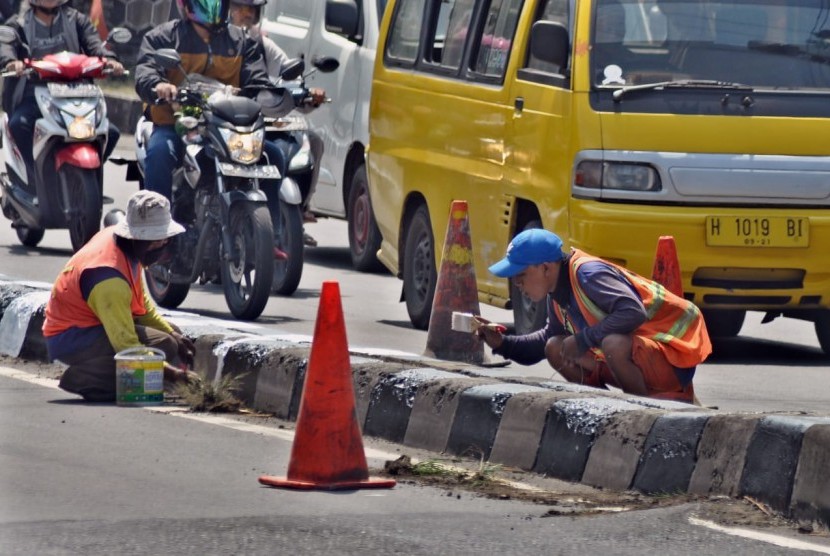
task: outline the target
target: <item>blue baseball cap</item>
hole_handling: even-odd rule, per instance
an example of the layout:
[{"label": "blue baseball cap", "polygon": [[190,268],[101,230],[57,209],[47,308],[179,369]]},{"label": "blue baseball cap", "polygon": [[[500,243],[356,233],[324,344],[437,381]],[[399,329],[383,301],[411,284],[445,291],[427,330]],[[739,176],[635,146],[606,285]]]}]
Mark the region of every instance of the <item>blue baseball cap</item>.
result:
[{"label": "blue baseball cap", "polygon": [[508,246],[505,257],[501,260],[489,267],[489,271],[497,276],[508,278],[516,275],[529,266],[550,262],[558,262],[564,259],[565,255],[562,251],[562,241],[556,234],[540,228],[526,230],[515,236]]}]

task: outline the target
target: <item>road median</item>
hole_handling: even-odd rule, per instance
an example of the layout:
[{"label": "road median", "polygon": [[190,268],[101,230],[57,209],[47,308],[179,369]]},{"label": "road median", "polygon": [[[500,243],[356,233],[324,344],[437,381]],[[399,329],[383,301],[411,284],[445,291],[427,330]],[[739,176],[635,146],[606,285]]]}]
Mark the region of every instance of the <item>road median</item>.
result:
[{"label": "road median", "polygon": [[[358,420],[364,434],[414,447],[481,459],[558,478],[616,490],[633,489],[649,493],[689,493],[703,495],[750,496],[786,516],[830,525],[830,482],[825,474],[830,457],[830,418],[823,416],[731,413],[616,393],[556,381],[505,381],[477,375],[478,367],[412,356],[368,354],[352,350],[350,356]],[[174,314],[170,316],[197,344],[196,368],[210,380],[241,375],[240,399],[250,408],[290,420],[297,418],[311,344],[294,336],[255,334],[234,322]],[[47,361],[41,328],[49,284],[0,281],[0,352],[23,359]]]}]

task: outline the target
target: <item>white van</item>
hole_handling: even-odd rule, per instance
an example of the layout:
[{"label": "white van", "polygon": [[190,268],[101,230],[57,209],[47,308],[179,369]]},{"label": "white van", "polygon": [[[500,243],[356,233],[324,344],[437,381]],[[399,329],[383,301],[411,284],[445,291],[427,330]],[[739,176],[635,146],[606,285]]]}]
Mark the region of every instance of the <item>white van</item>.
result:
[{"label": "white van", "polygon": [[308,114],[311,126],[323,139],[325,148],[316,189],[310,203],[310,210],[316,215],[347,219],[349,241],[353,264],[356,269],[366,271],[382,268],[376,258],[381,239],[369,201],[364,153],[368,140],[368,117],[372,74],[380,19],[387,0],[328,0],[324,2],[304,0],[270,0],[265,6],[263,27],[274,41],[291,57],[305,57],[308,68],[315,57],[324,56],[338,58],[340,65],[337,71],[330,73],[316,72],[307,79],[308,86],[323,88],[333,101]]}]

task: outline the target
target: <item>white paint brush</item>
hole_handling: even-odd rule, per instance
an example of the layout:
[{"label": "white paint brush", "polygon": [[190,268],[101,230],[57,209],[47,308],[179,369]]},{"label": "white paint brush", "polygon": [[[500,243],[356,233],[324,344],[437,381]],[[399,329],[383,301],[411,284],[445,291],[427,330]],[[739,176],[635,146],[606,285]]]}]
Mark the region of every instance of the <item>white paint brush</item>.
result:
[{"label": "white paint brush", "polygon": [[485,327],[498,332],[503,333],[507,330],[503,325],[487,321],[478,316],[471,313],[454,311],[452,317],[451,329],[455,331],[470,333],[475,333],[480,327]]}]

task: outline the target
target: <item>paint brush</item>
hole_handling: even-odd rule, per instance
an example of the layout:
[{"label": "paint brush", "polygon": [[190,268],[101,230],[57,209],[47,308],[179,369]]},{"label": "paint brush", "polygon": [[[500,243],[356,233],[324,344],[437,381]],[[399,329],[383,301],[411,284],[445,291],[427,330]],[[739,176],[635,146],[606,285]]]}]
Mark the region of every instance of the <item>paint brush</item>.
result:
[{"label": "paint brush", "polygon": [[451,329],[455,331],[470,333],[474,333],[480,328],[485,327],[500,333],[506,332],[506,327],[500,324],[490,322],[477,315],[471,313],[454,311],[452,315]]}]

